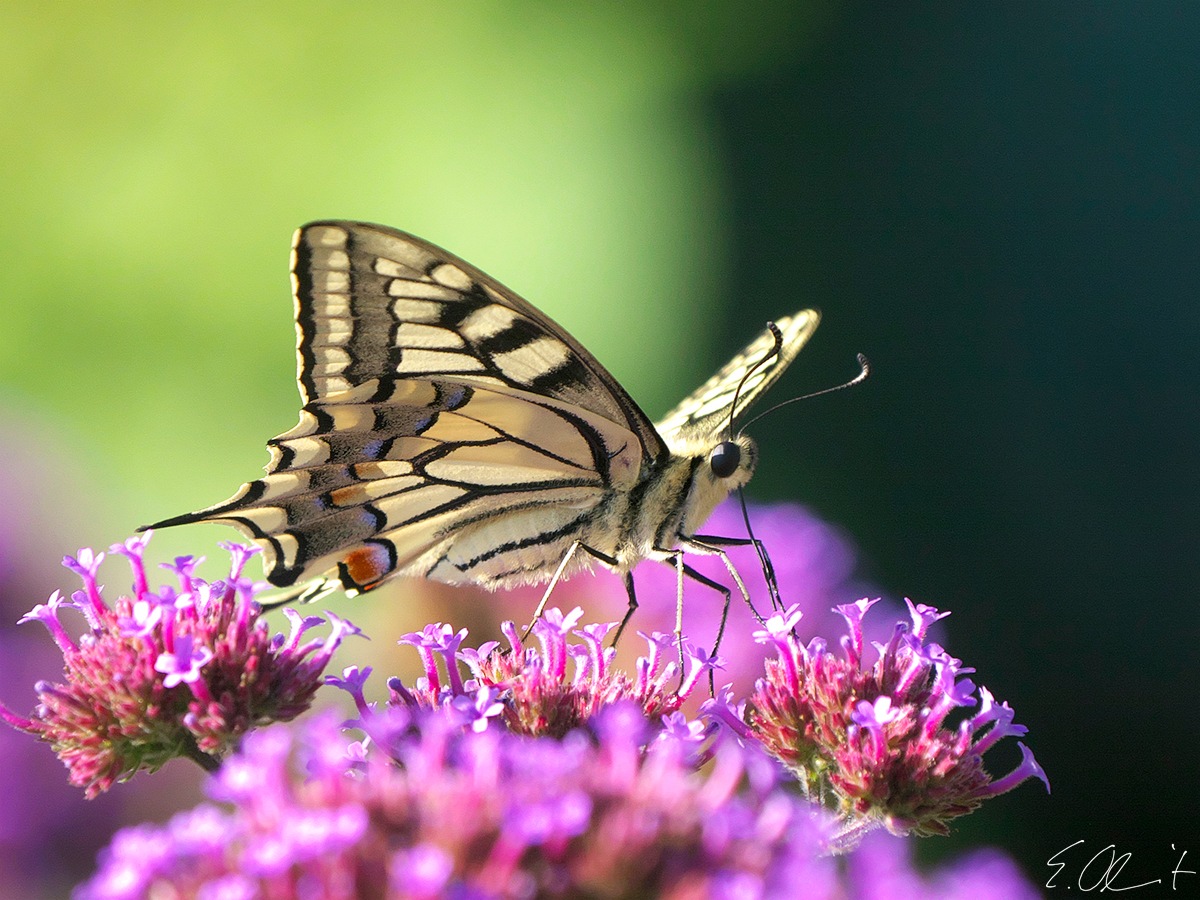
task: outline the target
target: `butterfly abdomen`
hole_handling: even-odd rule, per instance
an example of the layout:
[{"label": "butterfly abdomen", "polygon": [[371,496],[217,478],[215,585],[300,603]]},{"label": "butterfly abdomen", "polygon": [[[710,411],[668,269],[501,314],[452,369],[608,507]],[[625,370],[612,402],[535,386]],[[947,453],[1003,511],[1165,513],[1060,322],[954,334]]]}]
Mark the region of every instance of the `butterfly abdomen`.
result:
[{"label": "butterfly abdomen", "polygon": [[[526,510],[512,511],[458,531],[424,571],[413,573],[451,584],[474,583],[493,589],[546,582],[596,511],[572,504],[555,506],[540,505]],[[571,572],[587,566],[590,558],[582,554]]]}]

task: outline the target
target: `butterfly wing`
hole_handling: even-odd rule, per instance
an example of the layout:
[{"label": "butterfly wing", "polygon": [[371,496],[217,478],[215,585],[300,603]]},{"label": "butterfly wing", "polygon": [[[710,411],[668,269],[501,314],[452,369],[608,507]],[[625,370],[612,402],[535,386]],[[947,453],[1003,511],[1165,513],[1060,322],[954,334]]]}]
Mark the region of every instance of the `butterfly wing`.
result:
[{"label": "butterfly wing", "polygon": [[391,574],[406,573],[493,585],[545,579],[575,535],[615,491],[628,490],[645,464],[666,456],[666,448],[646,416],[606,370],[556,323],[482,272],[427,242],[393,229],[352,222],[315,222],[296,234],[292,268],[298,340],[298,380],[304,404],[297,427],[272,440],[268,476],[248,484],[224,504],[157,523],[161,526],[215,520],[235,525],[264,548],[268,579],[281,587],[335,568],[347,590],[369,589]]},{"label": "butterfly wing", "polygon": [[660,458],[666,451],[651,422],[620,385],[590,353],[548,316],[489,276],[445,250],[402,231],[366,223],[327,221],[304,225],[295,236],[292,268],[298,338],[298,380],[305,403],[376,377],[452,378],[465,383],[504,387],[547,397],[590,411],[635,433],[647,460]]},{"label": "butterfly wing", "polygon": [[655,425],[656,430],[671,448],[687,446],[701,440],[709,440],[740,417],[760,395],[780,377],[809,339],[819,323],[820,315],[816,310],[808,309],[775,321],[782,339],[778,353],[767,359],[775,345],[775,336],[769,329],[755,339],[699,388],[682,401]]}]

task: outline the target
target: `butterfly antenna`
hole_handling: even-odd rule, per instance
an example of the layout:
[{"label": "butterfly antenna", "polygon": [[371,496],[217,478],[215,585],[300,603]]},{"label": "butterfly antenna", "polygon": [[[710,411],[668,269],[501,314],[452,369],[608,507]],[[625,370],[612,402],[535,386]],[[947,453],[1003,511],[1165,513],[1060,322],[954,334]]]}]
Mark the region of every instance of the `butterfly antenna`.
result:
[{"label": "butterfly antenna", "polygon": [[867,379],[871,371],[870,363],[864,354],[858,353],[857,360],[861,371],[852,379],[844,383],[780,402],[755,416],[742,425],[743,430],[751,424],[772,412],[791,404],[849,388],[862,383]]},{"label": "butterfly antenna", "polygon": [[[754,536],[743,490],[739,487],[737,492],[748,536],[758,556],[771,599],[772,609],[782,611],[783,605],[773,564],[762,542]],[[870,373],[870,363],[864,354],[860,353],[856,356],[861,370],[854,378],[842,384],[786,400],[771,407],[744,423],[742,430],[764,416],[789,404],[852,387],[865,381]],[[775,337],[774,348],[749,370],[738,385],[730,415],[730,435],[733,428],[733,412],[736,408],[737,396],[749,375],[773,356],[778,354],[782,346],[782,336],[775,323],[768,323],[768,327]]]},{"label": "butterfly antenna", "polygon": [[[773,566],[762,544],[753,534],[743,489],[739,487],[737,492],[748,536],[758,556],[771,599],[772,610],[781,610],[782,606]],[[767,321],[767,327],[773,337],[773,343],[770,349],[748,369],[739,382],[734,394],[730,410],[728,429],[728,438],[732,441],[734,433],[734,419],[741,392],[748,379],[758,370],[780,354],[783,346],[783,337],[781,331],[773,321]],[[747,600],[754,615],[761,621],[762,617],[747,596]],[[723,614],[720,633],[724,631],[725,619]],[[714,645],[714,655],[718,649]]]},{"label": "butterfly antenna", "polygon": [[749,368],[740,380],[734,394],[730,409],[728,429],[728,439],[733,440],[734,418],[741,392],[748,379],[759,369],[771,360],[780,354],[783,343],[783,336],[777,325],[772,321],[767,321],[767,327],[773,336],[774,342],[770,350]]}]

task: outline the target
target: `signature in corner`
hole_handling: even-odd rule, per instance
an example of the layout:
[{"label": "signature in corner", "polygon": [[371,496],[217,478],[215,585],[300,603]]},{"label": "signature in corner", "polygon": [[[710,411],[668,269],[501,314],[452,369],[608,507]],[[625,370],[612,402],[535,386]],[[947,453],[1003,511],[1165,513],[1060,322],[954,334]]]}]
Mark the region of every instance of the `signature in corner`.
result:
[{"label": "signature in corner", "polygon": [[[1171,844],[1171,850],[1179,856],[1174,865],[1165,875],[1138,883],[1125,883],[1122,876],[1126,866],[1132,859],[1132,852],[1119,853],[1115,844],[1109,844],[1086,858],[1082,856],[1087,851],[1079,851],[1070,861],[1064,858],[1065,854],[1082,846],[1086,842],[1081,839],[1070,844],[1053,854],[1047,861],[1046,865],[1055,870],[1043,887],[1049,889],[1064,888],[1069,890],[1073,887],[1083,892],[1100,891],[1120,892],[1135,890],[1157,885],[1163,885],[1169,875],[1169,889],[1173,891],[1180,890],[1180,876],[1195,876],[1198,872],[1183,867],[1188,851]],[[1078,869],[1074,882],[1069,882],[1069,874],[1063,871],[1077,865]],[[1055,883],[1062,876],[1063,882]]]}]

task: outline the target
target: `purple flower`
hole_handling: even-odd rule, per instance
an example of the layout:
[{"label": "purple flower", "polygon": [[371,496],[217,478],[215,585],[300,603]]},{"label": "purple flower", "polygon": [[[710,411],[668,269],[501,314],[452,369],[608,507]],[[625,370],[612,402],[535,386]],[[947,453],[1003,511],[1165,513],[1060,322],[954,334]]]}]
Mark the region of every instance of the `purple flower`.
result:
[{"label": "purple flower", "polygon": [[370,711],[364,693],[365,684],[372,671],[371,667],[360,668],[356,666],[350,666],[343,670],[342,677],[328,675],[324,678],[325,683],[339,688],[350,694],[354,700],[356,707],[361,715],[368,715]]},{"label": "purple flower", "polygon": [[949,820],[974,810],[986,799],[1004,792],[1033,776],[1049,784],[1030,752],[1022,745],[1023,760],[1011,773],[994,780],[983,767],[983,753],[1005,736],[1024,734],[1006,703],[997,705],[986,688],[980,688],[980,710],[951,728],[945,721],[955,708],[974,706],[976,686],[962,675],[970,671],[936,644],[923,643],[928,625],[944,615],[931,608],[909,604],[913,624],[898,623],[888,644],[874,644],[877,660],[868,664],[862,622],[872,603],[866,600],[838,607],[848,625],[840,654],[832,653],[824,642],[815,640],[805,647],[783,627],[767,627],[758,638],[776,649],[777,659],[769,661],[744,714],[746,723],[772,754],[792,768],[809,796],[834,796],[846,821],[848,844],[878,822],[897,834],[945,834]]},{"label": "purple flower", "polygon": [[155,662],[155,670],[165,675],[163,685],[168,689],[182,683],[196,685],[200,678],[200,671],[213,657],[213,651],[207,647],[194,647],[194,638],[190,635],[184,635],[175,640],[175,652],[160,653]]},{"label": "purple flower", "polygon": [[502,693],[497,687],[480,687],[473,697],[469,694],[457,695],[451,702],[451,706],[461,714],[464,722],[469,724],[473,731],[482,731],[486,729],[490,720],[503,714],[507,706],[499,699]]},{"label": "purple flower", "polygon": [[855,726],[861,727],[867,731],[877,746],[881,747],[884,740],[884,727],[899,717],[902,713],[892,707],[891,698],[886,695],[881,695],[875,699],[874,704],[865,700],[857,702],[851,716],[851,720]]},{"label": "purple flower", "polygon": [[51,635],[61,650],[65,652],[77,649],[75,644],[58,619],[60,608],[72,605],[63,598],[60,591],[55,590],[45,604],[37,604],[27,613],[18,620],[18,624],[22,624],[32,621],[40,621],[50,631]]},{"label": "purple flower", "polygon": [[400,638],[399,643],[411,645],[418,650],[426,671],[426,691],[433,699],[442,697],[441,684],[436,661],[439,656],[445,659],[450,696],[461,694],[463,690],[462,682],[455,660],[455,654],[459,645],[467,633],[465,629],[456,634],[450,626],[445,624],[430,625],[420,632],[407,634]]},{"label": "purple flower", "polygon": [[395,895],[419,898],[438,898],[446,896],[444,891],[454,871],[454,861],[448,853],[433,844],[421,844],[397,852],[388,860],[390,873],[389,884]]},{"label": "purple flower", "polygon": [[111,607],[101,599],[96,575],[104,556],[85,549],[63,561],[85,581],[74,607],[84,614],[90,629],[77,644],[71,641],[57,618],[65,605],[59,592],[24,618],[43,622],[63,651],[63,682],[38,684],[39,705],[29,718],[18,716],[0,704],[0,718],[48,742],[70,771],[70,781],[92,797],[142,769],[154,770],[174,756],[186,755],[210,770],[248,730],[265,723],[290,720],[308,708],[334,647],[354,626],[336,619],[330,638],[299,644],[300,627],[289,641],[272,637],[253,597],[258,588],[238,577],[248,551],[234,551],[233,573],[227,581],[209,584],[196,577],[194,557],[180,557],[166,567],[177,573],[183,591],[150,592],[143,559],[146,538],[136,538],[114,546],[113,552],[127,558],[134,575],[133,594],[119,596]]},{"label": "purple flower", "polygon": [[908,900],[1034,900],[1041,895],[1011,860],[994,850],[979,850],[959,859],[951,861],[928,875],[922,875],[912,864],[911,855],[912,841],[877,831],[867,836],[855,852],[847,856],[845,877],[848,896],[863,900],[892,900],[899,897]]}]

